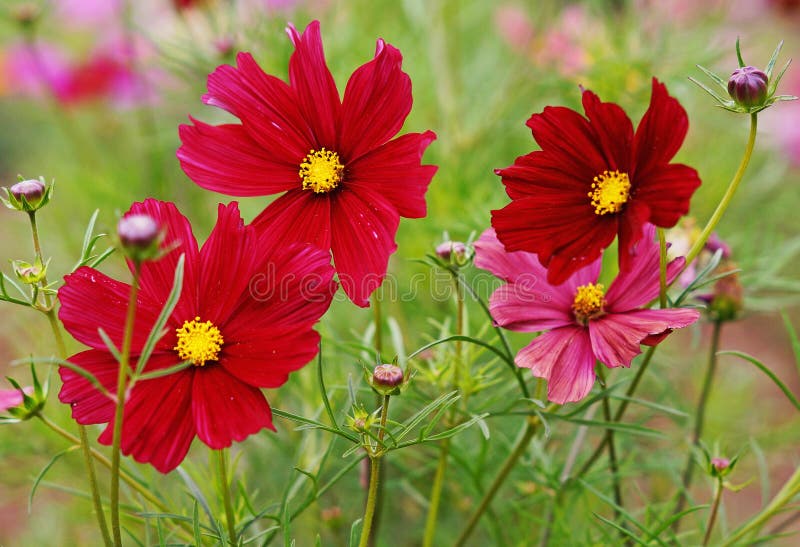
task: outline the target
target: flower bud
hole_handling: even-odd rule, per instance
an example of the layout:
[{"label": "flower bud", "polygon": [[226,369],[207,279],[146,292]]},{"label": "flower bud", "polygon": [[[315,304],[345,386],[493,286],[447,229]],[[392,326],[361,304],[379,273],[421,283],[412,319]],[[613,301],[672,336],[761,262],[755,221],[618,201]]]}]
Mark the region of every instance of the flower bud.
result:
[{"label": "flower bud", "polygon": [[[716,321],[730,321],[736,319],[743,309],[743,296],[744,290],[739,280],[737,273],[732,273],[715,282],[712,293],[703,299],[708,301],[708,311],[712,319]],[[722,273],[736,269],[736,265],[731,262],[722,267],[718,268],[717,272]]]},{"label": "flower bud", "polygon": [[117,227],[117,231],[121,245],[131,259],[139,262],[151,259],[157,255],[159,246],[163,237],[163,233],[158,223],[151,216],[144,214],[130,214],[120,219]]},{"label": "flower bud", "polygon": [[30,179],[32,180],[23,180],[6,189],[6,198],[0,198],[7,207],[17,210],[30,213],[39,209],[49,202],[52,185],[49,189],[43,180]]},{"label": "flower bud", "polygon": [[34,3],[23,3],[15,8],[12,12],[13,19],[22,27],[26,29],[33,27],[41,17],[41,9]]},{"label": "flower bud", "polygon": [[732,463],[729,459],[725,458],[716,457],[710,459],[709,463],[710,467],[710,474],[714,477],[723,477],[730,473],[733,468]]},{"label": "flower bud", "polygon": [[452,256],[459,260],[464,258],[467,253],[467,248],[464,243],[456,241],[445,241],[437,246],[435,251],[437,256],[445,260],[450,260]]},{"label": "flower bud", "polygon": [[38,260],[33,264],[19,260],[12,260],[11,263],[16,276],[23,284],[33,285],[37,284],[46,278],[47,265],[43,265]]},{"label": "flower bud", "polygon": [[739,105],[748,108],[761,105],[766,100],[768,92],[768,77],[766,73],[752,66],[746,66],[734,70],[728,81],[728,92],[732,99]]},{"label": "flower bud", "polygon": [[373,372],[373,381],[375,386],[390,387],[394,388],[403,382],[404,376],[402,369],[398,366],[391,364],[382,364],[377,366],[376,366]]}]

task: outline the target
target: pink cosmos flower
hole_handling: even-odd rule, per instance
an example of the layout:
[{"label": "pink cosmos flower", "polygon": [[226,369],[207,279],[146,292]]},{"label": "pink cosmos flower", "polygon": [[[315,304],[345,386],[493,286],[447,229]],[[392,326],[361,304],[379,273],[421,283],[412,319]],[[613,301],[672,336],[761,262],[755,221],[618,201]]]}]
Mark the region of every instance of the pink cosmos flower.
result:
[{"label": "pink cosmos flower", "polygon": [[[517,366],[531,369],[534,375],[548,380],[548,399],[559,404],[581,400],[591,391],[595,377],[595,364],[597,360],[609,367],[630,366],[632,359],[641,352],[640,344],[658,342],[672,329],[684,327],[698,320],[699,312],[693,309],[648,309],[642,308],[659,294],[659,249],[654,240],[655,227],[648,224],[634,256],[631,269],[618,275],[606,293],[604,285],[597,283],[601,264],[601,258],[572,274],[562,285],[553,286],[546,282],[547,272],[535,254],[523,251],[506,252],[492,228],[485,231],[476,243],[476,266],[488,270],[507,282],[493,293],[490,300],[490,309],[496,324],[510,330],[525,332],[544,332],[516,355]],[[667,276],[669,282],[677,276],[684,263],[684,258],[678,258],[668,263]]]},{"label": "pink cosmos flower", "polygon": [[[15,389],[5,390],[7,389],[0,389],[0,413],[23,404],[23,395],[19,390]],[[22,390],[29,395],[33,392],[33,387],[26,387]]]},{"label": "pink cosmos flower", "polygon": [[290,24],[288,33],[296,49],[289,62],[289,83],[263,72],[249,53],[239,53],[236,66],[220,66],[208,77],[208,92],[203,98],[205,103],[226,110],[241,120],[241,124],[209,125],[193,119],[193,124],[179,127],[182,144],[177,154],[184,172],[200,187],[235,196],[263,196],[281,193],[252,223],[262,237],[306,242],[331,251],[340,282],[346,294],[356,304],[366,308],[369,297],[385,278],[389,257],[396,249],[395,237],[400,217],[419,218],[426,216],[425,192],[438,167],[420,164],[423,153],[436,136],[433,132],[409,133],[396,137],[412,107],[411,80],[402,69],[401,51],[378,39],[374,59],[359,67],[349,79],[342,99],[326,64],[318,21],[313,21],[302,34]]}]

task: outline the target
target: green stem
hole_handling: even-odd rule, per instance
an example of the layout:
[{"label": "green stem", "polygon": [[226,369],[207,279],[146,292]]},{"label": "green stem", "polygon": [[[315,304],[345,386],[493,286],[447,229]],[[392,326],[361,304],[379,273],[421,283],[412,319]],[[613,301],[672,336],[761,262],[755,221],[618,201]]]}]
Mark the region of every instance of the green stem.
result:
[{"label": "green stem", "polygon": [[140,270],[140,263],[135,263],[126,319],[123,342],[121,351],[116,396],[116,403],[113,428],[111,480],[111,494],[110,501],[112,528],[115,546],[120,547],[122,543],[119,512],[119,486],[121,441],[126,389],[128,376],[130,372],[130,355],[136,308]]},{"label": "green stem", "polygon": [[[614,429],[607,428],[605,434],[605,440],[608,448],[609,464],[609,471],[611,475],[613,492],[615,504],[614,511],[614,520],[618,521],[621,516],[620,510],[623,506],[621,490],[619,479],[619,474],[614,437]],[[612,418],[610,405],[608,396],[604,396],[602,400],[603,411],[606,422],[612,423]],[[601,384],[605,390],[606,384],[605,374],[603,370],[604,365],[597,363],[598,374]]]},{"label": "green stem", "polygon": [[237,545],[236,521],[232,503],[230,487],[227,470],[227,454],[224,448],[219,450],[211,450],[216,453],[218,468],[218,476],[220,492],[223,501],[230,544]]},{"label": "green stem", "polygon": [[716,481],[714,499],[712,504],[711,511],[702,544],[704,547],[708,545],[715,523],[722,497],[723,487],[723,479],[719,476]]},{"label": "green stem", "polygon": [[377,294],[373,294],[372,303],[375,329],[374,332],[374,347],[376,351],[378,360],[382,362],[383,345],[382,322],[381,301]]},{"label": "green stem", "polygon": [[[383,364],[383,326],[381,301],[376,289],[372,297],[375,330],[374,335],[374,345],[378,361]],[[368,539],[368,545],[372,547],[376,544],[376,538],[380,522],[380,517],[383,507],[383,483],[376,480],[375,490],[370,524],[371,528],[370,535]],[[379,457],[376,466],[377,470],[375,474],[376,477],[384,475],[384,463]],[[384,409],[388,401],[377,395],[376,398],[376,405],[383,404]],[[380,436],[381,440],[383,436],[383,430],[381,430]],[[370,490],[372,487],[372,483],[370,483]],[[372,476],[372,470],[369,474]]]},{"label": "green stem", "polygon": [[373,528],[372,525],[375,518],[376,510],[379,501],[380,465],[381,460],[384,454],[382,443],[385,433],[385,429],[387,421],[390,396],[386,394],[383,398],[383,404],[381,410],[380,428],[378,434],[379,444],[372,450],[368,449],[368,455],[370,459],[370,479],[367,500],[362,525],[359,547],[366,547],[374,538],[372,532]]},{"label": "green stem", "polygon": [[[509,455],[484,496],[476,510],[472,514],[466,526],[456,541],[455,545],[460,546],[464,545],[476,526],[482,516],[486,511],[497,493],[507,477],[516,464],[518,459],[522,456],[531,440],[535,435],[539,422],[538,416],[531,416],[527,422],[524,432]],[[550,412],[556,408],[557,404],[551,404],[544,412]]]},{"label": "green stem", "polygon": [[660,308],[663,309],[667,308],[667,247],[666,243],[665,232],[662,228],[658,228],[657,230],[659,242],[660,256],[659,269],[659,284],[660,288],[659,293],[659,300]]},{"label": "green stem", "polygon": [[[96,473],[92,461],[88,434],[84,425],[78,424],[79,440],[76,444],[80,445],[86,468],[93,506],[103,541],[107,547],[112,545],[111,539],[102,506]],[[60,358],[65,361],[68,356],[66,346],[50,295],[45,291],[41,291],[45,305],[43,310],[46,316],[55,340]],[[44,264],[36,218],[36,211],[30,211],[29,216],[30,224],[36,259],[37,264]],[[46,287],[48,283],[45,274],[40,283],[41,287]]]},{"label": "green stem", "polygon": [[[722,322],[716,320],[713,325],[708,362],[704,377],[700,396],[698,400],[692,437],[692,442],[682,477],[682,488],[675,511],[676,515],[682,511],[689,497],[689,491],[692,481],[694,468],[693,461],[693,451],[699,445],[704,427],[706,407],[713,383],[713,379],[715,374]],[[679,528],[680,518],[673,525],[673,530],[677,531]]]},{"label": "green stem", "polygon": [[767,506],[752,519],[747,523],[741,527],[732,535],[725,540],[721,547],[727,547],[739,543],[743,538],[751,533],[756,532],[771,518],[782,510],[782,508],[800,493],[800,468],[799,466],[781,489]]},{"label": "green stem", "polygon": [[745,151],[738,168],[729,184],[727,189],[716,209],[692,247],[686,257],[686,262],[684,268],[690,264],[704,248],[706,242],[715,228],[728,207],[742,179],[750,161],[755,142],[757,130],[757,114],[753,113],[750,117],[750,131],[748,140]]}]

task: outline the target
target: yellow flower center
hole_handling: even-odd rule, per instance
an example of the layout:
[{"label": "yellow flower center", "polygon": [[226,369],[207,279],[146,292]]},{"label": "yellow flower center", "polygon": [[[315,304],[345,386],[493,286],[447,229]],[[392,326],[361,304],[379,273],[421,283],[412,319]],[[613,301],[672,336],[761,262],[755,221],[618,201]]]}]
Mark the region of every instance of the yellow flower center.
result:
[{"label": "yellow flower center", "polygon": [[572,309],[575,314],[576,319],[582,324],[586,324],[588,320],[602,315],[604,306],[606,303],[604,296],[604,285],[590,283],[578,287],[573,302]]},{"label": "yellow flower center", "polygon": [[591,204],[594,208],[595,214],[600,215],[619,212],[628,200],[630,195],[631,184],[627,173],[622,173],[617,170],[613,171],[606,170],[599,175],[594,177],[592,185],[592,191],[587,194],[591,199]]},{"label": "yellow flower center", "polygon": [[177,345],[173,348],[182,360],[191,360],[195,366],[204,366],[207,361],[217,361],[224,340],[220,331],[211,321],[201,322],[197,316],[193,321],[185,321],[181,327],[176,329]]},{"label": "yellow flower center", "polygon": [[344,168],[337,153],[327,150],[324,147],[319,150],[311,150],[300,165],[299,175],[302,179],[302,188],[305,190],[312,190],[316,193],[324,193],[329,192],[337,187],[341,181]]}]

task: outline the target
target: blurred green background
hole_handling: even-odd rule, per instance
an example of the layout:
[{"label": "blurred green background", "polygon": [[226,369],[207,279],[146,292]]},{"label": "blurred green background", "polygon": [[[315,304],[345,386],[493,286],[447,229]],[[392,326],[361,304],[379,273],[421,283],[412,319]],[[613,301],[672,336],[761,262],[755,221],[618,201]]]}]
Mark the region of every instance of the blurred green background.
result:
[{"label": "blurred green background", "polygon": [[[686,77],[704,78],[696,63],[725,76],[737,66],[733,46],[738,35],[746,62],[763,67],[778,40],[786,39],[781,61],[796,55],[800,42],[800,2],[763,0],[443,1],[221,0],[180,9],[170,0],[21,2],[4,0],[0,17],[0,184],[11,185],[18,175],[57,181],[53,202],[39,214],[45,255],[52,256],[51,280],[67,272],[77,259],[87,220],[99,208],[98,228],[107,233],[131,203],[149,197],[175,201],[203,240],[214,223],[216,203],[231,199],[201,190],[182,173],[174,154],[179,144],[177,128],[190,114],[212,124],[228,120],[224,112],[201,104],[207,74],[242,50],[251,51],[266,71],[285,79],[291,45],[283,30],[289,21],[301,29],[312,19],[320,19],[327,59],[341,92],[351,71],[371,58],[378,36],[400,49],[414,88],[414,107],[403,131],[434,130],[438,136],[424,160],[441,167],[428,192],[428,218],[401,223],[390,271],[398,296],[416,289],[416,299],[385,296],[384,312],[393,320],[391,344],[401,357],[452,328],[453,301],[435,295],[443,276],[416,262],[447,234],[463,241],[487,228],[491,210],[508,202],[494,170],[536,146],[523,122],[549,104],[580,108],[580,85],[625,108],[636,124],[648,105],[651,76],[657,76],[688,110],[691,130],[676,160],[697,168],[704,183],[692,201],[691,213],[701,225],[711,213],[739,161],[747,135],[747,117],[723,111]],[[785,310],[798,325],[800,233],[800,106],[781,102],[760,116],[760,132],[750,171],[717,233],[731,245],[746,291],[746,314],[723,330],[722,347],[755,354],[796,392],[800,391],[797,369],[778,310]],[[745,363],[723,357],[710,405],[706,440],[729,454],[749,447],[733,482],[754,481],[742,493],[726,494],[721,526],[730,528],[760,508],[799,463],[800,421],[778,390]],[[34,477],[65,444],[35,422],[0,427],[0,545],[95,545],[90,503],[72,490],[85,490],[77,452],[56,462],[27,513],[27,499]],[[548,441],[535,442],[494,505],[494,513],[474,537],[474,545],[536,545],[557,478],[576,432],[574,425],[557,423]],[[665,438],[624,437],[620,440],[629,505],[638,512],[670,496],[683,463],[690,420],[639,408],[629,419],[663,431]],[[476,427],[457,437],[437,536],[442,545],[451,543],[522,423],[514,416],[487,420],[490,443]],[[233,450],[246,452],[238,471],[256,501],[263,506],[279,502],[286,487],[299,479],[292,467],[315,468],[330,439],[277,419],[278,434],[263,432]],[[429,445],[394,454],[388,463],[386,507],[380,529],[381,545],[416,545],[420,540],[437,451]],[[693,411],[707,351],[708,324],[672,336],[645,382],[642,396],[685,412]],[[345,343],[368,338],[372,314],[340,299],[321,323],[326,374],[339,412],[347,410],[347,378],[358,383],[363,355]],[[325,544],[345,544],[351,523],[361,516],[364,493],[354,469],[297,520],[287,535],[308,546],[319,531]],[[9,362],[30,355],[49,356],[54,350],[45,318],[6,303],[0,312],[0,372],[27,384],[28,371]],[[603,544],[610,533],[591,513],[610,510],[590,491],[578,491],[554,521],[552,545]],[[313,365],[295,374],[285,388],[267,393],[273,406],[310,416],[321,411]],[[470,402],[470,412],[492,410],[515,389],[510,373],[485,355],[474,354],[476,368],[498,383]],[[446,389],[434,382],[449,351],[441,348],[419,366],[419,386],[394,409],[402,416]],[[26,219],[16,211],[1,210],[2,258],[33,259]],[[132,466],[170,494],[185,511],[192,507],[182,482],[174,474],[162,480],[151,468]],[[57,374],[46,414],[70,429],[68,411],[56,399]],[[468,305],[470,330],[491,340],[479,307]],[[800,71],[791,67],[778,92],[800,95]],[[246,221],[260,213],[270,198],[241,199]],[[197,442],[189,468],[202,477],[207,456]],[[326,477],[342,467],[344,447],[334,446]],[[711,485],[698,478],[694,493],[698,504],[709,501]],[[118,256],[102,266],[110,275],[125,278]],[[602,464],[586,480],[608,491]],[[513,336],[515,351],[530,337]],[[589,430],[587,450],[600,434]]]}]

